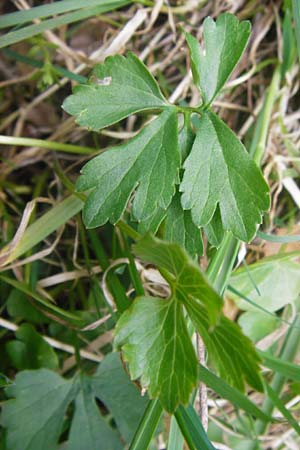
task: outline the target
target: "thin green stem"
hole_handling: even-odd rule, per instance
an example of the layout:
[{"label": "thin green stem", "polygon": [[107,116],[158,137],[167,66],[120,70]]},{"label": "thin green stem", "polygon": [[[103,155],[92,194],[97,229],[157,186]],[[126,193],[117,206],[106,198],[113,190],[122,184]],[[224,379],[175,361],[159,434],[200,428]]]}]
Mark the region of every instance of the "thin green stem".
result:
[{"label": "thin green stem", "polygon": [[132,283],[135,291],[135,295],[138,296],[143,296],[145,292],[144,291],[143,284],[136,266],[134,258],[130,250],[128,241],[126,236],[123,235],[124,240],[125,254],[129,261],[129,263],[128,267]]},{"label": "thin green stem", "polygon": [[145,450],[149,448],[149,444],[156,430],[159,421],[163,411],[160,403],[158,399],[149,401],[148,405],[134,437],[128,450]]},{"label": "thin green stem", "polygon": [[280,78],[280,66],[278,66],[275,71],[268,91],[265,100],[262,111],[260,113],[251,144],[249,152],[256,164],[260,166],[265,150],[266,144],[271,117],[275,102],[277,98],[279,90]]},{"label": "thin green stem", "polygon": [[136,241],[137,240],[142,237],[141,236],[141,235],[129,225],[125,222],[123,220],[119,220],[121,221],[117,222],[116,226],[122,231],[129,237]]},{"label": "thin green stem", "polygon": [[38,147],[58,151],[70,153],[83,154],[89,154],[87,155],[93,154],[97,152],[97,150],[89,147],[86,147],[69,144],[65,144],[60,142],[50,141],[39,139],[9,136],[0,135],[0,145],[6,145],[30,147]]},{"label": "thin green stem", "polygon": [[210,262],[206,273],[210,281],[216,290],[221,294],[223,293],[228,283],[239,248],[240,242],[229,233],[225,237],[221,246],[216,253]]}]

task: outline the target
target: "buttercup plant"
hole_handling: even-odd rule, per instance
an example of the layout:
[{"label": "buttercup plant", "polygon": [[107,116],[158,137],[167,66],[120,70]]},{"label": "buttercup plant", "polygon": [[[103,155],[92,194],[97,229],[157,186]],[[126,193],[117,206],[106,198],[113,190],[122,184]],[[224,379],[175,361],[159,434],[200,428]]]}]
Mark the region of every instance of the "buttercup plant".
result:
[{"label": "buttercup plant", "polygon": [[[198,362],[189,331],[191,323],[201,336],[206,346],[209,358],[224,380],[242,391],[247,383],[258,390],[263,390],[259,372],[259,359],[249,339],[243,335],[238,325],[225,318],[222,312],[223,300],[211,286],[195,261],[195,257],[203,252],[201,229],[205,232],[210,243],[219,246],[226,232],[247,243],[254,237],[264,211],[269,210],[270,202],[269,189],[259,169],[235,134],[212,110],[213,102],[224,86],[242,55],[250,35],[250,23],[246,21],[239,22],[235,16],[225,12],[215,21],[208,17],[204,23],[204,49],[191,34],[186,33],[194,82],[200,91],[203,102],[197,107],[179,106],[171,104],[165,99],[156,81],[142,62],[132,53],[110,57],[95,67],[88,83],[75,87],[73,94],[66,99],[63,105],[64,110],[75,116],[78,124],[96,131],[114,124],[133,114],[148,112],[156,116],[125,144],[110,148],[87,163],[83,168],[77,183],[77,191],[88,192],[83,214],[85,226],[91,229],[109,222],[116,225],[130,203],[132,221],[137,221],[137,229],[142,236],[132,250],[135,255],[158,268],[170,286],[171,294],[167,299],[145,296],[137,297],[121,317],[116,328],[115,347],[123,351],[132,379],[139,379],[142,386],[148,390],[150,397],[158,397],[164,409],[173,414],[179,404],[187,404],[198,379]],[[192,115],[197,115],[198,126],[195,131],[191,121]],[[179,129],[178,116],[184,114],[184,125]],[[153,237],[158,231],[163,240]]]}]

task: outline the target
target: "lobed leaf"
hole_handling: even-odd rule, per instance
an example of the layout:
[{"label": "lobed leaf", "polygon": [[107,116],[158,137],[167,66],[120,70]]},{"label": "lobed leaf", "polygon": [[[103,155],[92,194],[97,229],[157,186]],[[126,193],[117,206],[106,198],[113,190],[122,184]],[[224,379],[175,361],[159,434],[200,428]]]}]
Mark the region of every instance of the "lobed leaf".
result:
[{"label": "lobed leaf", "polygon": [[4,404],[2,418],[3,425],[7,428],[7,446],[8,450],[51,450],[55,449],[63,424],[64,416],[68,405],[73,399],[76,394],[76,387],[73,381],[69,381],[65,380],[58,375],[46,369],[42,369],[35,371],[23,371],[18,373],[15,380],[15,383],[6,389],[7,394],[15,399],[10,400]]},{"label": "lobed leaf", "polygon": [[[68,450],[77,450],[81,449],[90,450],[121,450],[124,446],[124,442],[130,442],[148,401],[141,397],[139,392],[131,383],[120,362],[119,355],[110,353],[101,363],[95,375],[89,377],[83,374],[70,380],[66,380],[55,373],[46,369],[41,369],[34,371],[22,371],[17,374],[14,384],[10,385],[6,390],[7,395],[13,398],[3,404],[2,424],[7,428],[7,450],[53,450],[57,448],[60,435],[61,434],[68,405],[75,400],[75,410],[71,423],[68,440],[63,446]],[[103,401],[116,420],[121,436],[102,416],[96,402],[96,398]],[[129,402],[133,410],[128,412]]]},{"label": "lobed leaf", "polygon": [[91,381],[94,394],[113,414],[114,419],[121,434],[124,438],[126,442],[131,442],[141,418],[148,403],[147,396],[142,397],[139,390],[131,381],[121,364],[120,359],[120,355],[115,353],[110,353],[104,359],[93,376]]},{"label": "lobed leaf", "polygon": [[91,380],[87,377],[82,376],[80,382],[80,389],[76,398],[75,406],[75,410],[69,435],[69,438],[66,450],[94,450],[96,445],[98,450],[105,450],[109,449],[116,450],[122,450],[123,446],[122,446],[116,431],[111,428],[105,420],[101,416],[95,400],[95,396],[91,384]]},{"label": "lobed leaf", "polygon": [[139,240],[134,247],[134,253],[148,262],[157,265],[170,285],[172,292],[168,300],[151,297],[141,297],[136,299],[133,304],[121,317],[117,324],[115,342],[116,348],[123,351],[125,360],[129,363],[129,369],[132,379],[141,379],[142,386],[148,389],[151,397],[158,397],[166,411],[173,413],[180,403],[187,403],[195,383],[198,364],[186,323],[185,310],[204,341],[210,357],[223,379],[240,390],[244,390],[246,382],[259,391],[263,389],[259,373],[259,358],[250,340],[244,336],[237,324],[224,317],[221,310],[222,300],[208,283],[198,267],[177,244],[161,241],[148,235]]},{"label": "lobed leaf", "polygon": [[187,253],[178,244],[166,242],[148,235],[139,240],[137,244],[133,246],[134,253],[143,260],[156,265],[161,269],[167,270],[171,276],[167,280],[171,285],[173,295],[178,300],[187,302],[196,297],[207,312],[209,319],[209,323],[212,327],[217,322],[223,305],[223,301],[210,285],[206,277],[201,271],[198,265],[188,257]]},{"label": "lobed leaf", "polygon": [[31,324],[24,323],[16,330],[15,334],[17,339],[7,342],[5,346],[7,353],[14,365],[18,370],[27,369],[35,369],[43,367],[54,370],[58,368],[59,363],[57,355],[53,349],[34,328]]},{"label": "lobed leaf", "polygon": [[164,239],[170,242],[176,243],[180,245],[188,252],[191,257],[195,258],[199,255],[203,255],[203,243],[200,229],[193,223],[190,211],[183,210],[180,200],[180,194],[177,192],[173,198],[171,203],[167,211],[164,229]]},{"label": "lobed leaf", "polygon": [[259,391],[263,391],[263,387],[260,375],[260,368],[259,367],[260,359],[250,339],[243,334],[239,326],[222,315],[217,325],[211,331],[207,313],[201,304],[195,299],[185,303],[185,307],[190,318],[205,343],[209,357],[217,368],[220,375],[224,380],[241,391],[245,390],[245,383],[247,383],[255,389]]},{"label": "lobed leaf", "polygon": [[115,348],[123,350],[124,359],[129,362],[129,368],[132,380],[140,378],[142,387],[147,388],[150,397],[159,397],[163,407],[172,414],[180,403],[187,404],[191,393],[197,382],[197,358],[188,332],[181,305],[173,298],[166,300],[153,297],[140,297],[134,301],[133,305],[122,315],[116,326]]},{"label": "lobed leaf", "polygon": [[184,164],[185,173],[179,190],[184,193],[181,198],[183,209],[191,209],[193,222],[198,226],[205,226],[210,223],[216,211],[219,205],[224,231],[231,231],[233,235],[242,240],[248,242],[255,236],[257,224],[261,223],[262,217],[262,211],[266,211],[270,205],[269,189],[259,169],[251,158],[242,144],[231,130],[212,112],[203,114],[191,152]]},{"label": "lobed leaf", "polygon": [[[164,112],[148,125],[136,136],[126,144],[112,148],[88,162],[82,169],[82,174],[76,185],[78,191],[84,191],[92,189],[84,207],[84,224],[89,228],[97,227],[109,221],[114,224],[120,219],[132,193],[136,190],[132,207],[132,211],[134,218],[145,225],[151,230],[156,231],[158,224],[153,218],[160,209],[166,210],[170,203],[175,190],[175,184],[178,180],[178,174],[180,163],[180,154],[178,144],[177,120],[175,110],[171,108]],[[159,216],[159,223],[164,217]]]},{"label": "lobed leaf", "polygon": [[224,228],[223,230],[221,215],[219,205],[218,205],[211,220],[204,228],[205,233],[209,242],[212,246],[219,247],[221,244],[224,237]]},{"label": "lobed leaf", "polygon": [[103,64],[96,65],[88,83],[80,85],[74,88],[73,95],[67,97],[62,106],[65,111],[72,115],[76,116],[76,122],[80,125],[96,131],[113,124],[137,112],[149,110],[161,110],[169,106],[166,100],[163,96],[157,83],[143,63],[132,53],[128,53],[127,58],[119,55],[108,57]]},{"label": "lobed leaf", "polygon": [[189,46],[191,57],[191,65],[195,84],[199,87],[205,104],[210,104],[218,94],[228,79],[239,60],[247,44],[250,35],[251,27],[250,22],[246,21],[239,22],[235,16],[229,13],[224,13],[219,16],[216,22],[210,17],[207,17],[204,22],[204,36],[205,50],[202,49],[196,38],[186,32],[187,42]]}]

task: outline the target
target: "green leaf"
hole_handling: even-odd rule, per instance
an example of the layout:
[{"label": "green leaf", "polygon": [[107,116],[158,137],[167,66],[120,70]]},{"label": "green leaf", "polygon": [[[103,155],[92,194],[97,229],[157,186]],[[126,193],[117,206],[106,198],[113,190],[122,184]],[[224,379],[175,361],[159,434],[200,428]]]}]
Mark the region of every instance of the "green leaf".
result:
[{"label": "green leaf", "polygon": [[80,382],[80,389],[76,398],[74,415],[68,441],[67,450],[96,450],[105,450],[109,449],[114,450],[120,450],[123,448],[117,434],[100,415],[95,399],[94,393],[91,386],[91,380],[87,377],[82,376]]},{"label": "green leaf", "polygon": [[62,0],[60,1],[56,1],[50,4],[33,7],[27,10],[22,10],[2,15],[0,18],[0,28],[4,28],[9,27],[15,25],[19,26],[24,23],[33,21],[35,19],[39,19],[68,12],[84,8],[100,5],[103,7],[107,6],[116,8],[118,4],[123,7],[124,2],[120,0],[85,0],[84,5],[78,0]]},{"label": "green leaf", "polygon": [[133,249],[134,253],[147,262],[157,265],[170,285],[172,292],[168,299],[163,299],[151,297],[141,297],[136,299],[131,307],[121,316],[116,328],[115,347],[123,351],[125,360],[129,363],[129,368],[132,380],[141,378],[141,383],[144,388],[148,389],[150,397],[158,397],[166,411],[174,412],[179,403],[186,404],[195,385],[197,374],[197,360],[187,327],[183,306],[187,309],[187,305],[196,300],[206,313],[207,334],[220,318],[222,305],[222,300],[210,286],[198,267],[178,244],[165,242],[148,235],[140,239]]},{"label": "green leaf", "polygon": [[267,352],[259,351],[258,352],[263,361],[263,365],[267,367],[272,370],[281,374],[287,378],[295,381],[300,383],[300,369],[299,365],[286,361],[284,361],[279,358],[273,356]]},{"label": "green leaf", "polygon": [[293,15],[294,19],[295,27],[296,40],[298,52],[298,62],[300,62],[300,7],[299,2],[296,1],[298,0],[292,0],[293,11]]},{"label": "green leaf", "polygon": [[162,94],[157,83],[143,63],[132,53],[128,53],[127,58],[119,55],[108,57],[103,64],[96,65],[93,71],[88,84],[80,85],[74,88],[74,93],[65,100],[63,104],[63,109],[70,114],[76,116],[76,122],[80,125],[96,131],[113,124],[129,116],[138,112],[150,110],[160,110],[169,106]]},{"label": "green leaf", "polygon": [[[216,324],[220,314],[223,304],[221,297],[212,288],[197,264],[190,259],[187,254],[178,244],[166,242],[148,235],[139,240],[137,244],[133,246],[133,251],[137,256],[146,261],[168,271],[170,275],[166,278],[172,289],[172,293],[175,298],[186,303],[196,297],[200,304],[206,309],[209,319],[209,326]],[[164,271],[163,276],[167,276]]]},{"label": "green leaf", "polygon": [[52,233],[65,224],[73,217],[80,212],[83,207],[83,201],[75,195],[71,195],[58,203],[31,224],[28,227],[22,235],[16,246],[11,249],[7,246],[1,249],[0,254],[0,266],[10,263],[30,250],[36,245],[42,241]]},{"label": "green leaf", "polygon": [[[265,313],[265,312],[257,310],[258,311],[248,311],[244,313],[239,316],[238,322],[244,334],[250,338],[255,343],[259,341],[270,334],[277,329],[280,325],[280,318],[275,315]],[[270,347],[274,343],[270,342]]]},{"label": "green leaf", "polygon": [[27,371],[19,372],[16,377],[15,383],[6,389],[8,396],[15,398],[5,403],[3,407],[3,411],[2,420],[4,427],[8,428],[7,433],[7,446],[8,450],[51,450],[55,449],[62,427],[65,413],[68,405],[72,400],[76,392],[76,388],[74,382],[65,380],[58,375],[46,369],[41,369],[37,371]]},{"label": "green leaf", "polygon": [[246,21],[239,22],[235,16],[229,13],[220,14],[216,22],[210,17],[207,17],[204,22],[204,36],[205,50],[202,49],[197,40],[190,34],[186,33],[186,37],[190,50],[192,71],[195,84],[199,87],[205,104],[210,104],[220,91],[228,79],[239,60],[247,44],[250,35],[251,27],[250,22]]},{"label": "green leaf", "polygon": [[78,325],[82,320],[81,318],[70,312],[62,309],[58,307],[41,296],[36,292],[31,290],[29,286],[25,282],[21,282],[3,275],[0,275],[0,280],[32,298],[37,302],[44,307],[48,309],[54,314],[62,317],[70,321],[74,321]]},{"label": "green leaf", "polygon": [[263,259],[256,263],[249,265],[247,269],[241,268],[233,274],[230,280],[230,285],[237,291],[242,292],[244,297],[248,297],[251,301],[251,304],[231,291],[228,291],[228,295],[237,303],[240,309],[248,311],[258,311],[257,304],[259,308],[263,308],[270,312],[277,311],[286,305],[295,303],[300,293],[300,262],[294,261],[295,255],[290,255],[286,254],[279,257]]},{"label": "green leaf", "polygon": [[121,217],[132,193],[135,191],[132,212],[135,219],[143,223],[148,223],[151,218],[149,228],[155,232],[158,223],[153,224],[152,218],[160,208],[167,209],[175,192],[175,184],[178,180],[178,174],[180,163],[180,156],[177,133],[177,120],[175,110],[171,108],[164,112],[148,125],[136,136],[126,144],[112,148],[87,163],[82,170],[82,176],[78,179],[77,187],[78,191],[92,190],[88,197],[84,209],[84,222],[88,228],[98,227],[108,221],[115,224]]},{"label": "green leaf", "polygon": [[9,294],[6,305],[7,311],[10,316],[15,319],[18,320],[22,319],[28,322],[39,324],[41,324],[49,320],[35,307],[28,301],[28,297],[25,293],[17,289],[12,289]]},{"label": "green leaf", "polygon": [[242,391],[245,389],[246,382],[258,391],[263,391],[262,381],[259,374],[260,370],[259,365],[260,359],[250,339],[244,336],[239,326],[225,317],[221,316],[217,325],[210,332],[210,325],[207,313],[201,304],[195,299],[190,299],[189,302],[185,302],[185,307],[192,322],[204,341],[209,357],[217,368],[220,375],[225,381]]},{"label": "green leaf", "polygon": [[[7,430],[7,450],[55,450],[64,424],[71,422],[68,439],[66,446],[67,450],[109,450],[121,450],[124,446],[124,442],[128,443],[138,422],[139,416],[143,414],[147,401],[141,397],[137,389],[131,385],[130,381],[122,366],[118,355],[114,354],[105,358],[98,369],[95,375],[90,377],[82,374],[70,380],[66,380],[53,372],[45,369],[18,372],[15,382],[6,389],[7,396],[14,397],[3,404],[2,423]],[[101,415],[96,399],[104,403],[116,421],[118,429],[112,428],[106,418]],[[71,420],[68,405],[75,400],[75,411]],[[64,422],[66,414],[68,419]]]},{"label": "green leaf", "polygon": [[204,230],[210,244],[215,247],[219,247],[221,244],[224,237],[224,230],[222,226],[222,222],[220,210],[219,205],[218,205],[210,222],[204,228]]},{"label": "green leaf", "polygon": [[86,8],[81,8],[66,14],[62,14],[50,19],[39,21],[39,23],[23,27],[0,36],[0,48],[2,48],[37,35],[49,30],[50,30],[97,15],[123,6],[129,3],[129,0],[115,0],[109,3],[99,4],[98,6]]},{"label": "green leaf", "polygon": [[156,431],[159,422],[163,413],[162,407],[158,399],[154,400],[149,400],[147,407],[140,421],[133,439],[131,442],[129,450],[137,450],[148,449],[154,450],[151,445],[152,439]]},{"label": "green leaf", "polygon": [[271,386],[267,383],[265,383],[266,391],[268,395],[272,402],[285,418],[291,427],[293,427],[299,436],[300,434],[300,427],[298,423],[290,412],[286,407],[285,405],[278,395],[276,391],[273,390]]},{"label": "green leaf", "polygon": [[268,422],[273,421],[272,417],[268,416],[251,401],[248,397],[229,385],[225,381],[218,377],[205,367],[201,365],[199,367],[199,377],[202,382],[208,387],[218,394],[220,397],[229,401],[237,408],[243,410],[249,414],[263,421]]},{"label": "green leaf", "polygon": [[267,211],[270,205],[269,189],[260,171],[234,133],[214,114],[210,112],[202,115],[198,132],[190,154],[184,164],[185,172],[180,186],[182,205],[184,209],[191,209],[193,221],[198,226],[204,226],[209,224],[213,217],[218,204],[219,205],[223,227],[225,231],[231,231],[233,235],[244,241],[250,241],[255,234],[257,225],[262,221],[262,211]]},{"label": "green leaf", "polygon": [[197,382],[197,359],[186,325],[181,305],[173,297],[168,300],[151,297],[140,297],[134,301],[133,305],[122,315],[116,326],[115,348],[123,350],[124,358],[129,364],[131,379],[141,378],[141,385],[148,390],[150,397],[159,397],[164,408],[170,413],[174,412],[180,401],[187,405],[191,393]]},{"label": "green leaf", "polygon": [[282,56],[281,73],[281,77],[284,78],[286,74],[292,67],[295,61],[296,51],[297,53],[296,40],[295,33],[293,29],[292,17],[290,9],[286,9],[284,18],[282,26],[283,30],[283,34],[282,38],[283,42],[282,47]]},{"label": "green leaf", "polygon": [[190,405],[185,409],[181,405],[175,413],[176,419],[181,429],[188,444],[190,449],[201,450],[217,450],[212,444],[209,440],[204,429],[202,424],[194,408]]},{"label": "green leaf", "polygon": [[33,326],[29,324],[22,324],[15,333],[18,340],[11,340],[6,345],[6,350],[10,357],[10,359],[15,367],[19,370],[28,369],[35,369],[43,367],[51,369],[58,369],[58,359],[56,353],[52,348],[42,337],[39,333],[37,333]]},{"label": "green leaf", "polygon": [[131,441],[142,416],[147,406],[148,402],[147,396],[142,397],[138,389],[130,380],[120,363],[120,355],[116,353],[108,354],[98,368],[92,379],[92,386],[95,394],[113,414],[116,423],[119,430],[127,443]]},{"label": "green leaf", "polygon": [[187,250],[190,256],[194,258],[203,254],[203,245],[201,231],[193,222],[192,220],[190,211],[183,211],[180,201],[180,194],[177,192],[173,198],[171,203],[167,211],[164,232],[164,239],[168,241],[177,243]]}]

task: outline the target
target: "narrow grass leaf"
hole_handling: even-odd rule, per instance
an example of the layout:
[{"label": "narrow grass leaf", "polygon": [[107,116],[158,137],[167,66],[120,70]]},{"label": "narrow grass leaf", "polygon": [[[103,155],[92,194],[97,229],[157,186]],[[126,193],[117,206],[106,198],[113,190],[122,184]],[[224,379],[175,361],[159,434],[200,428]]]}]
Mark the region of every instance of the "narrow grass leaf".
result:
[{"label": "narrow grass leaf", "polygon": [[33,7],[27,10],[13,12],[8,14],[3,15],[0,19],[0,29],[8,27],[15,25],[20,25],[27,22],[32,21],[36,19],[40,19],[54,15],[65,13],[69,11],[80,10],[90,7],[99,5],[99,6],[103,7],[107,4],[110,8],[112,4],[120,4],[122,7],[125,1],[121,0],[85,0],[83,5],[81,0],[64,0],[62,1],[56,1],[52,3],[39,6]]},{"label": "narrow grass leaf", "polygon": [[260,230],[257,232],[257,236],[262,239],[266,241],[277,243],[281,243],[283,244],[285,243],[300,242],[300,235],[280,235],[268,234],[260,231]]},{"label": "narrow grass leaf", "polygon": [[62,309],[51,303],[45,299],[37,293],[31,290],[27,284],[8,277],[0,274],[0,280],[8,284],[27,295],[34,300],[44,307],[49,310],[53,313],[71,321],[80,322],[83,320],[74,314],[68,311]]},{"label": "narrow grass leaf", "polygon": [[248,397],[227,383],[222,379],[218,377],[205,367],[201,365],[199,367],[199,379],[222,398],[226,399],[232,403],[235,407],[244,411],[251,415],[264,421],[269,422],[273,421],[272,417],[268,416],[261,410],[252,402],[248,398]]},{"label": "narrow grass leaf", "polygon": [[148,450],[151,441],[154,435],[163,412],[162,407],[158,399],[154,400],[149,400],[147,407],[134,436],[134,437],[128,450]]},{"label": "narrow grass leaf", "polygon": [[[44,62],[38,60],[18,53],[10,49],[4,49],[3,54],[7,57],[31,66],[36,68],[40,68],[40,69],[44,67]],[[85,83],[87,80],[87,78],[81,75],[75,73],[68,70],[63,67],[53,64],[53,68],[64,77],[68,78],[75,81],[79,83]]]},{"label": "narrow grass leaf", "polygon": [[176,420],[180,427],[181,431],[185,438],[190,450],[216,450],[216,449],[209,440],[204,429],[200,420],[193,407],[190,405],[185,409],[181,405],[175,413]]},{"label": "narrow grass leaf", "polygon": [[298,62],[300,65],[300,7],[299,0],[292,0],[293,11],[293,15],[295,23],[295,31],[297,44],[298,54]]},{"label": "narrow grass leaf", "polygon": [[21,137],[8,136],[0,135],[0,145],[24,146],[26,147],[31,146],[49,149],[51,150],[69,153],[80,154],[86,154],[90,155],[96,152],[96,149],[74,145],[40,139],[29,138]]},{"label": "narrow grass leaf", "polygon": [[[8,264],[21,256],[43,240],[66,223],[79,212],[82,210],[84,203],[78,196],[73,195],[68,197],[54,206],[47,212],[30,225],[25,231],[15,248],[13,248],[9,255],[5,260],[5,264]],[[5,254],[8,250],[8,245],[5,248],[1,249],[0,256]]]},{"label": "narrow grass leaf", "polygon": [[270,398],[276,408],[280,411],[283,416],[288,422],[291,427],[295,430],[298,435],[300,435],[300,427],[298,423],[284,404],[277,394],[272,388],[271,386],[266,383],[265,382],[265,386],[267,393],[268,397]]},{"label": "narrow grass leaf", "polygon": [[297,365],[287,361],[283,361],[283,360],[272,355],[266,352],[258,351],[259,354],[263,361],[263,365],[267,367],[272,370],[281,374],[287,378],[300,383],[300,367]]},{"label": "narrow grass leaf", "polygon": [[38,24],[30,25],[15,31],[12,31],[0,37],[0,49],[42,33],[46,31],[54,29],[59,27],[65,25],[91,17],[95,15],[102,13],[121,7],[131,2],[127,0],[122,1],[120,0],[118,1],[116,0],[111,3],[90,8],[84,8],[78,11],[73,12],[66,14],[61,15],[55,18],[45,20]]}]

